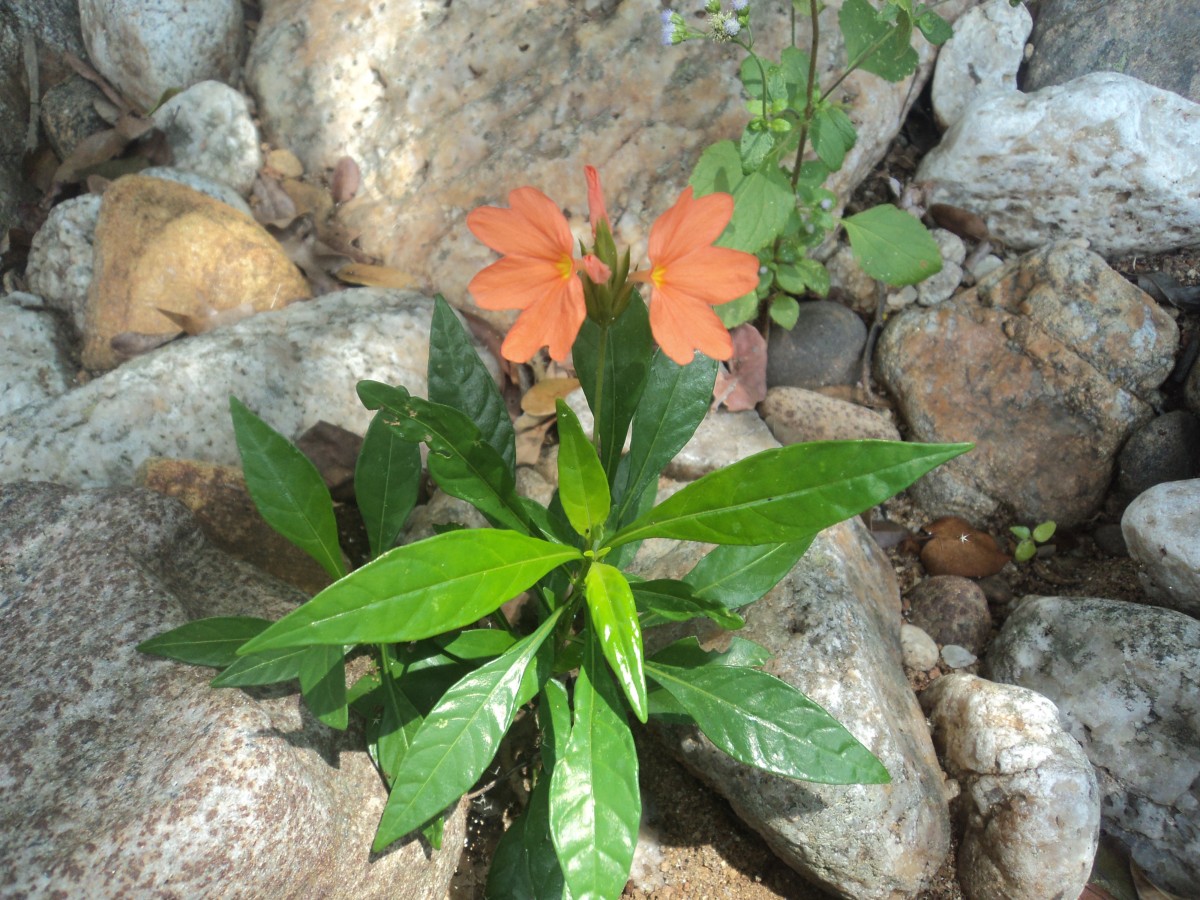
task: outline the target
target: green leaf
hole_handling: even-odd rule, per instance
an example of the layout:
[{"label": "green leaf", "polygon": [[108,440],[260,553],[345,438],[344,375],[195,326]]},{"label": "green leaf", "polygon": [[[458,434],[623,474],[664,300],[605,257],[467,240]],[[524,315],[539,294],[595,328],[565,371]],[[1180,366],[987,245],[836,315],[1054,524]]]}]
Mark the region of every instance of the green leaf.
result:
[{"label": "green leaf", "polygon": [[440,635],[432,639],[442,648],[446,655],[462,660],[474,660],[495,658],[508,650],[517,640],[511,633],[498,629],[481,628],[463,631],[455,635]]},{"label": "green leaf", "polygon": [[272,624],[268,620],[250,617],[213,617],[193,621],[149,639],[137,645],[138,651],[196,665],[226,667],[238,659],[237,650],[247,641],[255,637]]},{"label": "green leaf", "polygon": [[1017,562],[1025,562],[1034,557],[1037,552],[1037,547],[1031,540],[1021,540],[1018,544],[1014,553],[1014,557]]},{"label": "green leaf", "polygon": [[926,444],[880,441],[823,441],[767,450],[698,479],[614,535],[608,543],[614,547],[629,541],[658,537],[729,544],[761,544],[804,540],[822,529],[857,514],[902,490],[934,467],[972,448],[972,444]]},{"label": "green leaf", "polygon": [[809,547],[815,535],[810,535],[797,541],[757,545],[724,545],[716,547],[697,563],[685,578],[697,597],[713,600],[730,609],[737,609],[762,597],[790,572]]},{"label": "green leaf", "polygon": [[915,19],[916,24],[927,41],[934,46],[939,46],[943,44],[953,36],[953,28],[948,22],[935,12],[925,9]]},{"label": "green leaf", "polygon": [[[595,433],[599,439],[599,454],[610,486],[620,459],[629,425],[642,395],[653,345],[646,306],[635,291],[626,310],[610,327],[603,360],[599,360],[601,328],[590,319],[585,320],[573,349],[572,358],[595,422]],[[603,394],[597,398],[597,380],[603,366]],[[597,399],[602,407],[597,410]]]},{"label": "green leaf", "polygon": [[905,17],[907,24],[893,25],[882,19],[867,0],[845,0],[839,12],[839,23],[846,45],[849,68],[861,68],[892,82],[898,82],[914,72],[919,62],[919,57],[910,45],[911,20]]},{"label": "green leaf", "polygon": [[589,540],[597,529],[603,525],[609,514],[611,500],[608,479],[593,446],[585,435],[577,417],[561,398],[556,403],[558,432],[560,441],[558,459],[559,498],[566,516],[576,532]]},{"label": "green leaf", "polygon": [[871,277],[892,285],[915,284],[939,272],[942,267],[942,259],[937,244],[929,233],[917,219],[889,204],[884,204],[841,220],[851,243],[853,254],[861,267]]},{"label": "green leaf", "polygon": [[760,58],[751,53],[745,57],[740,67],[740,78],[747,95],[754,99],[762,100],[764,92],[763,73],[770,65],[769,61]]},{"label": "green leaf", "polygon": [[884,766],[831,715],[792,686],[758,669],[716,666],[687,669],[647,661],[647,673],[674,697],[716,747],[741,762],[786,777],[828,784],[886,783],[891,780]]},{"label": "green leaf", "polygon": [[329,491],[314,465],[292,444],[252,412],[235,397],[230,396],[230,405],[236,438],[248,491],[261,515],[274,530],[318,561],[333,580],[345,575],[332,501]]},{"label": "green leaf", "polygon": [[660,650],[650,658],[654,663],[679,668],[697,668],[703,666],[719,666],[749,668],[756,668],[765,665],[772,658],[767,650],[754,642],[734,635],[730,637],[730,645],[726,651],[705,650],[700,647],[698,640],[694,635],[676,641]]},{"label": "green leaf", "polygon": [[699,617],[707,617],[725,629],[737,629],[744,626],[744,619],[717,601],[697,597],[687,583],[666,579],[634,583],[632,589],[636,606],[642,614],[641,621],[643,629],[669,621],[686,621]]},{"label": "green leaf", "polygon": [[714,307],[713,310],[726,328],[730,329],[751,321],[757,316],[759,305],[759,299],[756,293],[752,291],[741,297]]},{"label": "green leaf", "polygon": [[565,883],[550,832],[550,774],[545,772],[535,784],[525,810],[502,835],[492,856],[485,895],[490,900],[563,900]]},{"label": "green leaf", "polygon": [[846,153],[853,147],[857,136],[853,125],[847,114],[840,108],[831,104],[820,106],[816,111],[810,127],[810,136],[814,150],[821,161],[832,171],[837,171],[843,165]]},{"label": "green leaf", "polygon": [[1031,536],[1031,530],[1026,526],[1011,526],[1009,531],[1021,540],[1028,540]]},{"label": "green leaf", "polygon": [[772,298],[769,309],[770,317],[775,323],[788,330],[794,327],[799,318],[799,304],[793,297],[786,295],[778,295]]},{"label": "green leaf", "polygon": [[428,399],[432,402],[457,409],[466,415],[479,429],[483,438],[496,450],[511,472],[515,470],[515,431],[505,403],[491,374],[476,352],[469,336],[452,309],[441,294],[436,294],[431,326],[428,371]]},{"label": "green leaf", "polygon": [[739,147],[739,151],[744,171],[752,171],[757,169],[775,146],[776,135],[771,131],[764,128],[748,125],[743,132]]},{"label": "green leaf", "polygon": [[304,658],[308,648],[290,648],[279,650],[271,650],[240,657],[214,679],[210,683],[213,688],[258,686],[288,681],[299,677]]},{"label": "green leaf", "polygon": [[386,422],[407,440],[426,443],[429,448],[428,465],[431,476],[446,493],[472,504],[494,524],[528,534],[532,529],[516,494],[514,477],[508,466],[492,446],[485,441],[476,425],[459,410],[410,396],[406,390],[364,380],[357,385],[360,398],[369,409],[381,408],[387,410]]},{"label": "green leaf", "polygon": [[628,878],[634,852],[641,811],[636,750],[620,704],[599,652],[596,638],[589,633],[583,662],[575,688],[575,720],[566,749],[555,765],[550,786],[550,830],[570,895],[575,898],[619,898]]},{"label": "green leaf", "polygon": [[354,478],[356,500],[365,524],[372,558],[378,557],[393,546],[417,500],[422,466],[418,444],[401,438],[386,422],[387,413],[379,413],[372,419],[357,460]]},{"label": "green leaf", "polygon": [[[781,289],[793,294],[802,295],[811,292],[821,296],[827,295],[830,285],[830,277],[827,269],[819,261],[807,258],[800,258],[796,262],[779,264],[776,268],[776,281]],[[796,312],[798,318],[798,306]]]},{"label": "green leaf", "polygon": [[[708,147],[702,154],[689,181],[698,197],[719,191],[733,194],[735,207],[731,222],[715,244],[755,254],[781,234],[795,200],[787,175],[774,164],[747,174],[743,173],[739,148],[731,141],[722,141]],[[718,311],[729,304],[721,304]]]},{"label": "green leaf", "polygon": [[1050,519],[1041,523],[1035,527],[1032,533],[1033,539],[1039,543],[1044,543],[1049,540],[1054,534],[1056,530],[1056,523]]},{"label": "green leaf", "polygon": [[320,721],[333,728],[344,730],[348,724],[348,709],[346,701],[344,654],[342,647],[329,645],[308,647],[301,659],[299,675],[303,697],[310,710]]},{"label": "green leaf", "polygon": [[646,691],[643,667],[643,650],[641,629],[631,588],[623,573],[613,566],[596,562],[591,565],[585,578],[586,600],[593,629],[599,640],[604,654],[638,719],[644,723],[646,719]]},{"label": "green leaf", "polygon": [[580,557],[579,550],[502,530],[472,529],[447,533],[396,548],[340,580],[279,621],[241,648],[241,654],[276,648],[317,644],[394,643],[418,640],[473,623],[523,591],[556,566]]},{"label": "green leaf", "polygon": [[542,752],[543,766],[547,773],[552,770],[557,761],[565,751],[571,728],[571,709],[566,688],[559,680],[550,679],[545,682],[542,691],[542,705],[539,710],[539,721],[543,735]]},{"label": "green leaf", "polygon": [[634,416],[625,489],[620,494],[616,524],[624,525],[648,486],[656,483],[661,471],[690,440],[708,410],[716,375],[717,362],[705,356],[698,356],[685,366],[680,366],[659,350],[653,356],[643,399]]},{"label": "green leaf", "polygon": [[450,688],[418,728],[392,784],[392,788],[372,846],[376,853],[428,821],[468,791],[489,764],[516,711],[518,693],[527,668],[545,639],[550,635],[562,612],[562,607],[550,615],[537,630],[500,657],[471,672]]},{"label": "green leaf", "polygon": [[802,116],[807,105],[810,64],[810,57],[808,53],[793,46],[783,48],[780,69],[786,85],[788,102],[791,108]]},{"label": "green leaf", "polygon": [[[381,696],[384,704],[376,738],[376,759],[387,783],[391,784],[405,757],[423,718],[405,690],[404,684],[392,676],[390,672],[381,679]],[[391,655],[387,645],[382,645],[381,652]]]}]

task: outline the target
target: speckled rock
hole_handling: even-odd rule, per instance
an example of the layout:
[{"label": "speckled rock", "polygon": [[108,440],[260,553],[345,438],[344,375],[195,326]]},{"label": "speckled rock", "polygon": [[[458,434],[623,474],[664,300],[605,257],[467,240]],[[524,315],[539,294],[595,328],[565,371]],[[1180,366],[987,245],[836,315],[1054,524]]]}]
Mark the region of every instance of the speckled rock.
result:
[{"label": "speckled rock", "polygon": [[1086,238],[1098,253],[1110,257],[1131,253],[1156,253],[1200,245],[1200,205],[1196,205],[1190,179],[1179,174],[1200,172],[1200,104],[1117,73],[1099,72],[1029,94],[1011,92],[988,95],[973,103],[919,166],[915,179],[929,184],[928,201],[964,207],[983,217],[991,233],[1012,248],[1027,249],[1065,238]]},{"label": "speckled rock", "polygon": [[44,224],[33,237],[27,268],[27,276],[31,291],[43,298],[49,307],[62,312],[78,336],[84,333],[88,293],[94,273],[94,250],[95,230],[101,204],[101,196],[89,194],[64,201],[51,210]]},{"label": "speckled rock", "polygon": [[1129,554],[1144,566],[1139,575],[1146,593],[1158,604],[1200,618],[1200,531],[1197,527],[1197,511],[1200,507],[1200,478],[1156,485],[1137,497],[1126,510],[1121,521],[1121,528]]},{"label": "speckled rock", "polygon": [[833,301],[811,301],[800,303],[797,324],[790,330],[777,327],[771,329],[768,344],[767,382],[771,386],[813,387],[856,384],[861,377],[861,357],[867,336],[867,330],[861,319],[849,308]]},{"label": "speckled rock", "polygon": [[1194,52],[1200,41],[1200,19],[1191,0],[1140,0],[1132,4],[1119,3],[1093,4],[1086,0],[1039,0],[1037,20],[1031,40],[1034,49],[1023,78],[1023,89],[1030,91],[1065,82],[1092,71],[1116,71],[1200,103],[1200,72],[1194,64]]},{"label": "speckled rock", "polygon": [[107,371],[124,360],[111,339],[126,332],[153,335],[173,335],[181,328],[159,310],[163,309],[182,315],[210,314],[246,305],[253,311],[278,309],[311,296],[307,282],[276,241],[262,226],[226,205],[175,182],[133,175],[116,180],[103,195],[94,246],[95,271],[89,294],[84,326],[82,360],[86,368]]},{"label": "speckled rock", "polygon": [[930,232],[939,249],[943,264],[941,270],[917,285],[917,302],[923,306],[932,306],[943,302],[951,297],[958,288],[962,280],[963,274],[962,264],[965,259],[966,253],[963,240],[952,232],[936,227]]},{"label": "speckled rock", "polygon": [[185,171],[173,167],[153,166],[142,170],[137,174],[147,177],[159,178],[181,184],[232,207],[248,217],[253,218],[253,212],[247,202],[229,185],[192,171]]},{"label": "speckled rock", "polygon": [[72,382],[70,371],[59,349],[57,323],[51,314],[34,308],[41,305],[41,299],[30,294],[11,294],[0,299],[0,332],[4,337],[3,351],[0,355],[0,418],[28,404],[54,397],[68,390]]},{"label": "speckled rock", "polygon": [[372,415],[359,402],[353,387],[360,378],[405,385],[415,394],[424,396],[432,302],[421,294],[381,289],[354,289],[326,295],[316,300],[248,318],[221,329],[168,344],[58,398],[28,405],[0,421],[0,482],[23,478],[54,481],[84,487],[130,485],[137,466],[150,457],[165,456],[231,464],[239,461],[227,406],[232,393],[292,440],[320,420],[364,434]]},{"label": "speckled rock", "polygon": [[910,621],[922,629],[939,644],[953,644],[962,646],[977,656],[986,644],[991,635],[991,618],[986,598],[981,588],[968,578],[950,575],[928,577],[919,583],[906,595],[909,605]]},{"label": "speckled rock", "polygon": [[773,387],[759,406],[759,412],[778,442],[784,445],[821,440],[855,440],[859,439],[900,440],[899,432],[887,417],[871,409],[801,388],[791,387]]},{"label": "speckled rock", "polygon": [[[737,634],[765,646],[773,655],[765,670],[791,683],[835,716],[886,765],[893,781],[887,786],[800,783],[772,776],[730,759],[693,728],[664,728],[661,733],[685,764],[729,800],[735,811],[791,866],[834,895],[865,900],[913,896],[926,886],[945,858],[949,843],[949,820],[942,780],[924,718],[907,683],[902,666],[898,588],[890,564],[860,521],[854,519],[823,531],[791,573],[766,596],[741,610],[748,624]],[[648,577],[679,577],[705,552],[702,544],[680,544],[641,572]],[[730,633],[698,620],[687,626],[707,648],[727,646]]]},{"label": "speckled rock", "polygon": [[1157,417],[1136,430],[1130,437],[1119,453],[1117,478],[1114,489],[1114,502],[1122,508],[1145,491],[1157,484],[1186,480],[1200,476],[1200,419],[1186,410],[1173,410]]},{"label": "speckled rock", "polygon": [[4,641],[0,671],[0,737],[6,749],[0,805],[0,893],[10,896],[217,896],[235,888],[248,896],[424,899],[444,896],[464,843],[466,814],[461,806],[448,818],[443,849],[430,856],[420,839],[411,839],[391,852],[373,857],[369,848],[385,798],[380,777],[362,748],[360,733],[332,731],[302,713],[294,688],[252,691],[211,689],[212,670],[141,655],[136,643],[195,618],[216,615],[281,616],[303,596],[209,546],[182,505],[145,491],[78,492],[45,483],[0,486],[0,592],[4,633],[21,639]]},{"label": "speckled rock", "polygon": [[919,627],[904,622],[901,627],[900,637],[902,650],[902,657],[905,668],[919,672],[926,672],[938,664],[939,652],[937,645],[931,637]]},{"label": "speckled rock", "polygon": [[779,444],[758,414],[752,410],[737,412],[718,410],[709,412],[701,422],[693,436],[664,470],[664,475],[681,480],[692,480],[764,450],[777,448]]},{"label": "speckled rock", "polygon": [[[975,441],[976,449],[928,474],[913,487],[913,494],[924,507],[982,522],[1006,507],[1017,521],[1055,520],[1062,525],[1078,524],[1099,509],[1108,490],[1117,451],[1133,429],[1152,418],[1156,389],[1169,374],[1178,337],[1177,325],[1154,301],[1111,270],[1097,254],[1065,242],[1025,255],[939,307],[907,310],[889,321],[879,342],[875,372],[895,398],[913,439],[924,441]],[[911,364],[921,359],[936,360],[937,378],[930,378],[930,367]]]},{"label": "speckled rock", "polygon": [[1020,603],[1004,625],[988,654],[991,679],[1033,689],[1057,704],[1065,729],[1080,743],[1095,768],[1102,796],[1102,827],[1132,848],[1133,857],[1156,885],[1185,897],[1193,893],[1200,874],[1200,677],[1200,622],[1181,613],[1157,607],[1096,598],[1032,597]]},{"label": "speckled rock", "polygon": [[953,125],[972,102],[992,92],[1016,92],[1017,74],[1023,60],[1025,43],[1033,27],[1032,17],[1024,5],[1013,6],[1006,0],[987,0],[967,11],[954,25],[954,34],[941,48],[933,77],[932,100],[937,123],[943,130]]},{"label": "speckled rock", "polygon": [[262,160],[258,135],[244,96],[233,88],[216,81],[201,81],[173,97],[154,112],[153,120],[166,136],[176,168],[197,173],[229,186],[244,196],[249,193]]},{"label": "speckled rock", "polygon": [[928,712],[939,757],[947,774],[958,782],[961,791],[952,806],[964,827],[958,853],[959,882],[968,900],[1043,900],[1050,897],[1077,898],[1088,882],[1100,832],[1100,794],[1091,764],[1077,742],[1060,727],[1056,706],[1035,691],[986,681],[971,675],[953,674],[937,680],[920,696],[923,708]]},{"label": "speckled rock", "polygon": [[[459,0],[450,5],[416,4],[403,0],[267,0],[246,65],[267,140],[294,151],[310,173],[330,167],[344,154],[356,159],[363,172],[362,198],[340,215],[352,233],[362,235],[363,248],[451,298],[466,298],[466,283],[493,256],[464,228],[465,213],[478,204],[503,204],[509,191],[532,183],[569,211],[576,227],[586,228],[584,164],[600,168],[618,241],[641,245],[652,221],[675,201],[703,149],[720,140],[737,138],[748,119],[737,74],[743,54],[702,41],[664,49],[657,6],[643,3],[580,4],[559,0],[531,5]],[[919,78],[891,85],[867,73],[853,73],[833,96],[848,103],[860,137],[829,187],[843,198],[879,161],[928,75],[936,50],[920,37],[913,37],[921,62]],[[790,5],[773,1],[754,5],[755,50],[775,59],[789,37]],[[832,0],[821,15],[820,79],[846,63],[837,25],[838,0]],[[970,2],[954,0],[937,10],[953,20]],[[797,39],[804,45],[807,22],[797,16]],[[634,265],[645,263],[636,249]]]},{"label": "speckled rock", "polygon": [[76,74],[67,80],[48,89],[41,100],[41,123],[50,145],[60,159],[65,160],[78,146],[82,140],[111,126],[97,112],[95,106],[97,100],[103,100],[104,95],[98,86]]},{"label": "speckled rock", "polygon": [[127,98],[150,110],[168,89],[184,89],[203,80],[234,81],[238,71],[243,43],[243,12],[240,0],[192,0],[184,4],[154,0],[79,0],[80,25],[90,61]]}]

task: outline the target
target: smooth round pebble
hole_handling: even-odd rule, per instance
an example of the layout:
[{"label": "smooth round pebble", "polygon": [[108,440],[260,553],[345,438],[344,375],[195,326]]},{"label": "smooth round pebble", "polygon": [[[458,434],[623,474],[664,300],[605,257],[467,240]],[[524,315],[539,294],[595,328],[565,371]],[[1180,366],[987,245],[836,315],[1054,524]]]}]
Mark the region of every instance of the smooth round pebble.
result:
[{"label": "smooth round pebble", "polygon": [[913,671],[928,671],[938,664],[939,654],[938,647],[931,637],[922,629],[909,623],[902,623],[900,638],[904,666]]},{"label": "smooth round pebble", "polygon": [[991,635],[991,617],[986,598],[981,588],[966,577],[946,575],[926,578],[907,594],[911,623],[925,630],[940,645],[954,644],[962,646],[975,653],[981,652]]},{"label": "smooth round pebble", "polygon": [[961,669],[972,665],[978,661],[977,656],[962,646],[949,644],[942,648],[941,658],[951,669]]},{"label": "smooth round pebble", "polygon": [[792,329],[772,328],[768,344],[767,382],[769,386],[791,386],[809,388],[839,384],[856,384],[861,376],[861,357],[867,336],[866,326],[852,310],[838,303],[827,301],[814,301],[800,303],[798,321]]}]

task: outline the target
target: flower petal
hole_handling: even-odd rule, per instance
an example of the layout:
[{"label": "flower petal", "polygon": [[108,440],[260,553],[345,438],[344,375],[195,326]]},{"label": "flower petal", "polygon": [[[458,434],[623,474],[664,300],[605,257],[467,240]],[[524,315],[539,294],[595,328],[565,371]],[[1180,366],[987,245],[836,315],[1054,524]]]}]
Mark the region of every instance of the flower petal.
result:
[{"label": "flower petal", "polygon": [[691,362],[697,349],[711,358],[720,360],[729,359],[733,351],[732,341],[728,332],[710,306],[683,295],[677,295],[668,288],[657,288],[653,291],[649,312],[650,324],[653,335],[665,354],[679,365],[686,365]]},{"label": "flower petal", "polygon": [[588,165],[584,167],[588,190],[589,217],[592,230],[594,235],[600,221],[609,222],[598,172],[593,166]]},{"label": "flower petal", "polygon": [[[507,309],[524,309],[544,298],[562,291],[566,283],[558,266],[548,261],[524,257],[506,256],[486,267],[474,276],[467,288],[481,308],[492,310]],[[569,279],[577,281],[573,273]]]},{"label": "flower petal", "polygon": [[531,187],[521,187],[509,193],[510,208],[480,207],[470,212],[466,219],[468,227],[479,241],[500,254],[558,260],[563,254],[571,255],[573,240],[568,224],[560,209],[543,192]]},{"label": "flower petal", "polygon": [[663,284],[673,292],[683,293],[706,304],[716,305],[736,299],[755,289],[759,282],[759,262],[756,256],[742,251],[718,247],[704,247],[673,261],[665,267]]},{"label": "flower petal", "polygon": [[673,261],[701,247],[711,245],[725,229],[733,215],[734,207],[733,197],[726,193],[713,193],[700,198],[693,198],[693,189],[688,185],[673,206],[661,215],[652,226],[649,240],[648,255],[653,266],[669,265]]},{"label": "flower petal", "polygon": [[566,359],[586,315],[581,281],[575,277],[564,283],[559,293],[540,299],[523,312],[510,330],[501,347],[501,354],[512,362],[526,363],[542,346],[548,346],[552,359],[560,362]]}]

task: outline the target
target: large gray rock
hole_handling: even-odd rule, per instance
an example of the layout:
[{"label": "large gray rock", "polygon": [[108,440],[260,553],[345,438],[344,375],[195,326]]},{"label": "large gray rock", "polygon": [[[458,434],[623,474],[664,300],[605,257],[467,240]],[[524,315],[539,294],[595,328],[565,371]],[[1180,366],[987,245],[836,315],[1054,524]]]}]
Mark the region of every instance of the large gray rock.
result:
[{"label": "large gray rock", "polygon": [[907,310],[888,322],[878,345],[875,372],[896,399],[913,439],[924,441],[975,441],[976,449],[928,474],[913,487],[913,494],[927,509],[980,522],[998,514],[1035,522],[1052,519],[1064,525],[1081,522],[1099,509],[1110,485],[1116,454],[1133,429],[1152,417],[1157,388],[1170,372],[1179,333],[1176,324],[1154,301],[1108,268],[1099,256],[1067,241],[1038,250],[987,276],[974,288],[935,308]]},{"label": "large gray rock", "polygon": [[916,179],[927,184],[929,201],[963,207],[983,217],[992,234],[1013,248],[1026,249],[1065,238],[1087,238],[1096,252],[1109,257],[1133,252],[1156,253],[1200,245],[1200,204],[1195,203],[1191,173],[1200,172],[1200,106],[1175,94],[1116,73],[1095,73],[1029,94],[1014,92],[992,94],[973,103],[919,166]]},{"label": "large gray rock", "polygon": [[1049,897],[1077,898],[1088,882],[1100,832],[1100,796],[1092,766],[1077,742],[1060,726],[1055,705],[1033,690],[990,682],[971,675],[953,674],[936,680],[921,696],[922,706],[929,714],[935,744],[946,773],[956,780],[961,792],[953,804],[964,831],[958,851],[959,882],[969,900],[1042,900]]},{"label": "large gray rock", "polygon": [[242,5],[238,0],[191,0],[187,3],[151,2],[144,0],[79,0],[80,26],[91,63],[129,99],[149,111],[169,89],[182,90],[204,80],[235,82],[241,58],[244,23]]},{"label": "large gray rock", "polygon": [[353,289],[255,316],[209,333],[173,342],[55,399],[33,403],[0,420],[0,482],[28,477],[84,487],[131,485],[136,468],[148,457],[165,456],[231,464],[239,460],[229,417],[229,395],[236,395],[280,432],[293,439],[320,420],[364,434],[372,414],[361,406],[354,389],[358,380],[371,379],[407,386],[414,394],[425,395],[429,331],[433,302],[423,295],[384,289]]},{"label": "large gray rock", "polygon": [[1023,89],[1030,91],[1065,82],[1090,72],[1103,71],[1119,72],[1200,103],[1200,70],[1195,63],[1196,46],[1200,43],[1200,20],[1194,0],[1139,0],[1129,3],[1096,3],[1091,0],[1039,0],[1032,38],[1033,52],[1023,78]]},{"label": "large gray rock", "polygon": [[33,238],[27,264],[27,276],[31,290],[44,299],[49,307],[62,313],[78,339],[85,331],[88,295],[95,269],[94,240],[102,199],[101,195],[87,194],[61,202],[51,210],[42,226]]},{"label": "large gray rock", "polygon": [[[737,634],[763,645],[774,657],[765,670],[794,685],[836,717],[885,764],[893,781],[887,785],[826,785],[793,781],[761,772],[727,757],[697,731],[675,726],[661,732],[685,764],[729,800],[737,814],[759,833],[784,861],[824,889],[853,900],[909,897],[924,889],[943,861],[949,847],[949,817],[942,781],[924,718],[907,683],[902,664],[899,591],[891,566],[862,523],[854,519],[823,531],[791,573],[765,597],[741,610],[748,624]],[[660,556],[642,572],[648,577],[678,577],[687,572],[705,548],[685,543]],[[689,625],[705,647],[727,647],[730,633],[704,623]],[[657,552],[656,542],[647,542],[645,561]]]},{"label": "large gray rock", "polygon": [[1083,747],[1095,769],[1102,794],[1103,830],[1125,841],[1154,884],[1183,896],[1193,896],[1200,873],[1200,621],[1171,610],[1105,599],[1067,597],[1026,597],[1006,622],[988,654],[991,679],[1033,689],[1057,704],[1065,728]]},{"label": "large gray rock", "polygon": [[[722,139],[737,140],[748,118],[737,74],[743,53],[704,42],[662,48],[658,5],[632,2],[583,4],[559,0],[532,5],[459,0],[451,4],[414,4],[406,0],[267,0],[247,63],[247,75],[268,141],[295,152],[310,173],[333,166],[343,154],[357,160],[364,178],[359,198],[339,214],[351,234],[361,234],[363,249],[453,298],[463,297],[471,276],[494,258],[464,227],[464,216],[474,205],[504,204],[509,190],[532,183],[569,211],[574,225],[586,228],[584,164],[600,168],[619,243],[644,241],[652,221],[675,201],[704,147]],[[830,187],[843,198],[881,159],[931,70],[935,49],[918,36],[913,41],[921,60],[918,77],[893,85],[861,71],[850,76],[831,99],[848,101],[860,137]],[[790,36],[791,4],[775,1],[753,4],[755,50],[776,59]],[[823,84],[846,64],[836,21],[840,0],[832,0],[820,16],[823,45],[818,72]],[[970,1],[953,0],[937,10],[952,20]],[[807,20],[797,16],[798,41],[806,46]]]},{"label": "large gray rock", "polygon": [[173,97],[156,110],[153,117],[155,124],[165,133],[176,168],[199,174],[231,187],[243,196],[249,193],[262,162],[258,133],[243,94],[218,81],[201,81]]},{"label": "large gray rock", "polygon": [[1131,556],[1142,564],[1141,580],[1148,595],[1158,604],[1200,618],[1200,531],[1197,527],[1197,512],[1200,508],[1200,478],[1156,485],[1138,496],[1125,511],[1121,521],[1122,533]]},{"label": "large gray rock", "polygon": [[71,385],[71,374],[60,350],[57,324],[52,315],[36,308],[41,299],[29,294],[12,294],[0,299],[0,332],[4,337],[4,349],[0,357],[0,416],[4,416],[30,403],[54,397],[66,391]]},{"label": "large gray rock", "polygon": [[292,687],[251,691],[211,689],[213,671],[139,654],[135,644],[195,618],[216,615],[279,616],[303,598],[293,590],[211,548],[181,504],[141,491],[78,492],[45,483],[0,486],[0,618],[6,638],[0,651],[0,739],[6,751],[0,771],[0,890],[5,896],[229,896],[424,899],[444,896],[464,844],[466,814],[460,805],[447,821],[443,850],[431,854],[418,838],[376,857],[369,852],[386,793],[357,732],[333,732],[305,713]]}]

